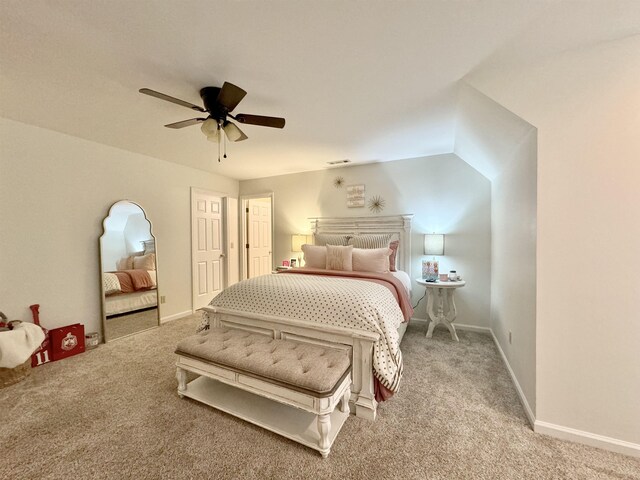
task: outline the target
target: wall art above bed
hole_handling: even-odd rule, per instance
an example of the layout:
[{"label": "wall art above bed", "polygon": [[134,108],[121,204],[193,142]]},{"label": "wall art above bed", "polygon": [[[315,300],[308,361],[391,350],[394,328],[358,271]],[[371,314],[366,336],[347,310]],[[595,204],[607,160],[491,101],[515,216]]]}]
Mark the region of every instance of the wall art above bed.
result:
[{"label": "wall art above bed", "polygon": [[347,186],[347,208],[359,208],[365,206],[365,184],[360,184],[358,185],[351,185]]}]

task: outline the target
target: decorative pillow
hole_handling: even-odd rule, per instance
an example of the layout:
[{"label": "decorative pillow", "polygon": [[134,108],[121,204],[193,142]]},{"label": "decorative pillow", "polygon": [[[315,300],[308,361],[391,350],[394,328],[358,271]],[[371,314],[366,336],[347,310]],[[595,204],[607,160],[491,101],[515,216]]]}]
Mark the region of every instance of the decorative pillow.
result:
[{"label": "decorative pillow", "polygon": [[391,240],[392,234],[365,234],[361,235],[354,236],[349,239],[349,244],[355,248],[370,249],[388,247]]},{"label": "decorative pillow", "polygon": [[133,269],[152,270],[156,270],[155,259],[155,253],[150,253],[145,255],[133,257]]},{"label": "decorative pillow", "polygon": [[121,286],[117,276],[113,273],[105,272],[103,274],[103,288],[105,295],[108,295],[121,292]]},{"label": "decorative pillow", "polygon": [[328,234],[314,234],[314,244],[318,246],[332,245],[336,245],[345,246],[349,244],[349,239],[352,238],[348,235]]},{"label": "decorative pillow", "polygon": [[304,255],[305,267],[310,268],[314,268],[325,269],[326,267],[327,250],[325,246],[320,246],[305,244],[301,247]]},{"label": "decorative pillow", "polygon": [[395,240],[395,241],[390,242],[389,247],[392,251],[389,257],[389,269],[392,273],[393,272],[397,271],[396,266],[396,262],[397,252],[399,244],[399,240]]},{"label": "decorative pillow", "polygon": [[352,256],[352,267],[354,271],[385,273],[389,272],[389,257],[392,251],[390,248],[384,247],[385,248],[367,249],[354,248]]},{"label": "decorative pillow", "polygon": [[116,269],[119,271],[126,270],[130,270],[134,268],[133,265],[133,256],[127,256],[129,257],[124,257],[117,262],[116,265]]},{"label": "decorative pillow", "polygon": [[326,245],[326,268],[329,270],[333,270],[352,271],[352,258],[353,246],[342,246]]}]

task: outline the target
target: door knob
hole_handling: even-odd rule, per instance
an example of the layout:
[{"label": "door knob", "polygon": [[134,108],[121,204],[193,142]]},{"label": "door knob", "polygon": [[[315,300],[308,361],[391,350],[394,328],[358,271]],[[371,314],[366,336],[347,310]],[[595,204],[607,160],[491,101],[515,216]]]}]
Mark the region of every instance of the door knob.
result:
[{"label": "door knob", "polygon": [[221,254],[220,254],[219,258],[224,258],[227,256],[223,253]]}]

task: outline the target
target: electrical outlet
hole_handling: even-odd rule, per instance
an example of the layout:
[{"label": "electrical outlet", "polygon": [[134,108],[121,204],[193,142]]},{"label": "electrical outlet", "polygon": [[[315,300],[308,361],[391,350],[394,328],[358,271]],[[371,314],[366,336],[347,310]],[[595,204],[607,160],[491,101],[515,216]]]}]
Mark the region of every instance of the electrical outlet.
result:
[{"label": "electrical outlet", "polygon": [[512,344],[512,333],[513,332],[509,331],[509,344]]},{"label": "electrical outlet", "polygon": [[166,296],[161,296],[160,299],[160,303],[162,304],[166,303]]}]

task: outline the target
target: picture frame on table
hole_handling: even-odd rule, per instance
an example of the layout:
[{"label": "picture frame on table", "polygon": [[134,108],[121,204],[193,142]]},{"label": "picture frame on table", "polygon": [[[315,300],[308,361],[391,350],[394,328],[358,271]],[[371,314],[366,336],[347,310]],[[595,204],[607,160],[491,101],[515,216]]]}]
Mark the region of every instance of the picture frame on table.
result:
[{"label": "picture frame on table", "polygon": [[289,260],[289,264],[291,268],[295,268],[297,265],[297,260],[296,258],[292,258]]}]

